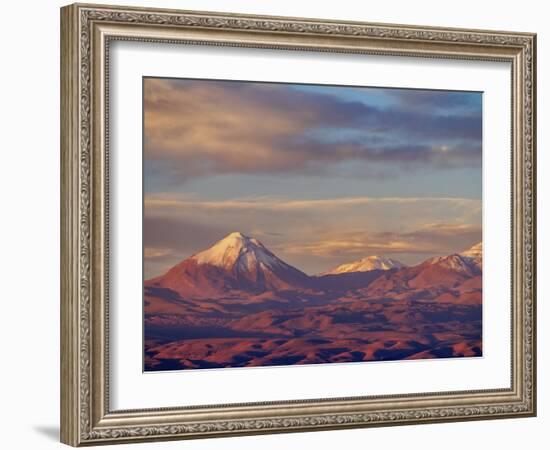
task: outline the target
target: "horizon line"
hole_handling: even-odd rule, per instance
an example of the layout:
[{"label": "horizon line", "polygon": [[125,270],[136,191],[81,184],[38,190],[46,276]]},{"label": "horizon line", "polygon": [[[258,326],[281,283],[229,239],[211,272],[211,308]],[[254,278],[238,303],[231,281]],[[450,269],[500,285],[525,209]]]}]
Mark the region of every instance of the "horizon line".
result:
[{"label": "horizon line", "polygon": [[[461,256],[461,254],[478,245],[483,243],[483,239],[473,244],[464,250],[445,254],[442,255],[442,252],[431,253],[431,256],[428,257],[415,264],[410,265],[388,255],[383,253],[373,254],[368,254],[362,257],[344,262],[335,266],[330,267],[327,271],[319,272],[310,275],[295,265],[290,264],[278,256],[267,247],[263,243],[260,239],[245,234],[239,231],[233,231],[226,234],[221,238],[215,241],[213,244],[206,248],[193,253],[188,256],[181,259],[176,263],[168,268],[165,272],[147,279],[143,278],[144,282],[149,281],[164,275],[168,271],[187,260],[191,259],[196,255],[206,251],[225,239],[234,234],[238,234],[243,237],[249,239],[254,239],[275,256],[286,264],[295,269],[310,277],[314,277],[330,275],[328,272],[343,265],[354,263],[371,257],[375,257],[391,259],[398,262],[404,266],[403,268],[409,268],[417,266],[424,263],[429,260],[438,257],[457,255]],[[142,253],[143,261],[144,265],[147,258],[145,255],[147,247],[145,247],[144,245]],[[426,254],[430,254],[430,252],[421,252],[417,251],[413,253]],[[356,273],[361,271],[349,272],[347,273]],[[384,269],[388,271],[393,269]]]}]

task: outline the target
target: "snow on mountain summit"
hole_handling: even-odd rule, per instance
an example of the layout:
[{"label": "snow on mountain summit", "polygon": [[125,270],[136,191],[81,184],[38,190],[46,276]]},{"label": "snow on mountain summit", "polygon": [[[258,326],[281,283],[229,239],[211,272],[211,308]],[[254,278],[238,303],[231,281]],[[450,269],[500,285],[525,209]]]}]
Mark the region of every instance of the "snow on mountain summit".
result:
[{"label": "snow on mountain summit", "polygon": [[280,264],[281,261],[266,248],[257,239],[246,236],[239,232],[232,232],[209,248],[190,257],[199,264],[207,264],[226,269],[231,269],[237,265],[244,269],[250,269],[259,263],[269,267]]},{"label": "snow on mountain summit", "polygon": [[397,260],[376,255],[369,256],[354,262],[342,264],[324,274],[337,274],[353,272],[365,272],[373,270],[385,270],[396,269],[406,267],[406,265]]},{"label": "snow on mountain summit", "polygon": [[173,267],[165,274],[150,281],[151,286],[169,288],[185,296],[204,297],[213,296],[233,290],[245,290],[257,293],[269,290],[284,290],[301,288],[309,285],[309,278],[306,274],[284,262],[271,252],[259,240],[247,236],[239,232],[234,232],[229,234],[209,248],[193,255]]},{"label": "snow on mountain summit", "polygon": [[431,258],[422,264],[437,265],[444,268],[458,272],[471,273],[473,269],[474,271],[482,269],[482,242],[476,244],[467,250],[457,254],[442,256]]},{"label": "snow on mountain summit", "polygon": [[473,246],[469,249],[461,253],[460,254],[460,255],[472,258],[482,258],[482,242],[479,242]]},{"label": "snow on mountain summit", "polygon": [[471,261],[474,265],[480,269],[482,268],[482,259],[483,261],[482,254],[483,256],[482,242],[478,242],[480,243],[476,244],[469,249],[459,254]]},{"label": "snow on mountain summit", "polygon": [[450,270],[457,272],[471,272],[471,258],[462,255],[456,254],[450,254],[452,255],[440,256],[431,258],[421,264],[425,266],[436,265],[440,267],[445,269]]}]

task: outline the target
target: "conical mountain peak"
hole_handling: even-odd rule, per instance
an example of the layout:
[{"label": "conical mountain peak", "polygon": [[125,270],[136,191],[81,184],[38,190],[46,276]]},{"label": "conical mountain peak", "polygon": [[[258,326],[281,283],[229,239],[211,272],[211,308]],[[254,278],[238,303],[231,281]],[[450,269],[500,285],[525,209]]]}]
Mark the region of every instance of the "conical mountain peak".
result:
[{"label": "conical mountain peak", "polygon": [[192,256],[192,259],[199,264],[207,264],[222,268],[229,269],[233,268],[237,264],[244,264],[245,267],[250,267],[259,263],[269,266],[277,263],[278,258],[265,248],[262,243],[239,232],[232,232],[209,248]]},{"label": "conical mountain peak", "polygon": [[164,275],[153,280],[152,286],[167,287],[185,296],[204,297],[212,297],[233,290],[247,291],[254,293],[264,292],[268,290],[279,290],[298,289],[309,285],[309,279],[307,275],[278,258],[259,241],[240,232],[232,232],[207,249],[195,254],[172,268]]},{"label": "conical mountain peak", "polygon": [[243,241],[250,240],[250,238],[242,233],[237,231],[230,233],[218,242],[227,241]]},{"label": "conical mountain peak", "polygon": [[398,260],[377,255],[372,255],[350,263],[345,263],[337,267],[324,274],[337,274],[353,272],[365,272],[373,270],[387,270],[401,268],[406,266]]}]

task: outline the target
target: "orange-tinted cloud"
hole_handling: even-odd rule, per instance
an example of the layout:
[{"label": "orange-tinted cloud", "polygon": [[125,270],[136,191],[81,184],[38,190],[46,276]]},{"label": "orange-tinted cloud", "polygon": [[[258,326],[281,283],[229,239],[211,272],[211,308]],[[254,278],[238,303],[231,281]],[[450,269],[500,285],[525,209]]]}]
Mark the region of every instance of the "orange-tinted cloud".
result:
[{"label": "orange-tinted cloud", "polygon": [[[472,167],[480,162],[481,128],[481,117],[465,115],[450,115],[434,114],[434,110],[381,109],[358,101],[344,100],[335,96],[292,90],[286,85],[262,83],[242,83],[223,81],[178,80],[146,78],[144,82],[144,141],[146,165],[153,175],[156,169],[162,172],[165,182],[181,183],[190,178],[207,174],[236,173],[318,172],[326,169],[326,164],[357,160],[374,164],[397,164],[403,167]],[[338,129],[328,138],[323,133],[328,131]]]},{"label": "orange-tinted cloud", "polygon": [[373,254],[382,255],[416,255],[421,258],[426,256],[443,255],[468,249],[474,243],[481,241],[481,226],[466,224],[438,223],[403,232],[393,231],[375,232],[355,231],[340,233],[328,233],[303,244],[294,244],[280,247],[284,252],[301,254],[308,253],[319,257],[351,259]]},{"label": "orange-tinted cloud", "polygon": [[[224,201],[203,201],[175,194],[149,195],[145,201],[144,239],[148,246],[155,248],[170,248],[174,251],[165,257],[166,267],[211,245],[230,231],[240,231],[259,239],[282,258],[309,273],[320,272],[338,264],[373,254],[391,254],[408,263],[417,262],[430,256],[458,252],[481,240],[481,201],[477,199],[451,198],[391,197],[384,198],[362,197],[315,199],[283,199],[279,198],[231,199]],[[150,259],[158,269],[162,259]]]}]

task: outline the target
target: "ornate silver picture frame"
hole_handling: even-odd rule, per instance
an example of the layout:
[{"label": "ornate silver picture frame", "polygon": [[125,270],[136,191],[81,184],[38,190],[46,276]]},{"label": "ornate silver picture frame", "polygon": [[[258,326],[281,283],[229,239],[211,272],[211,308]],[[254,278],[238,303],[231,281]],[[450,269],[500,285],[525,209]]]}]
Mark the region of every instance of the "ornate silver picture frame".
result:
[{"label": "ornate silver picture frame", "polygon": [[[530,33],[442,28],[261,16],[76,4],[61,8],[61,411],[61,441],[72,446],[286,432],[532,416],[536,415],[536,185],[536,93],[536,36]],[[268,53],[284,50],[418,58],[419,63],[428,58],[468,61],[492,61],[509,63],[511,68],[511,149],[503,149],[503,155],[511,157],[511,268],[510,327],[511,331],[510,386],[503,388],[380,395],[302,399],[271,401],[259,398],[255,402],[116,410],[111,405],[109,334],[109,209],[109,188],[113,174],[109,170],[109,69],[111,45],[117,41],[264,49]]]}]

